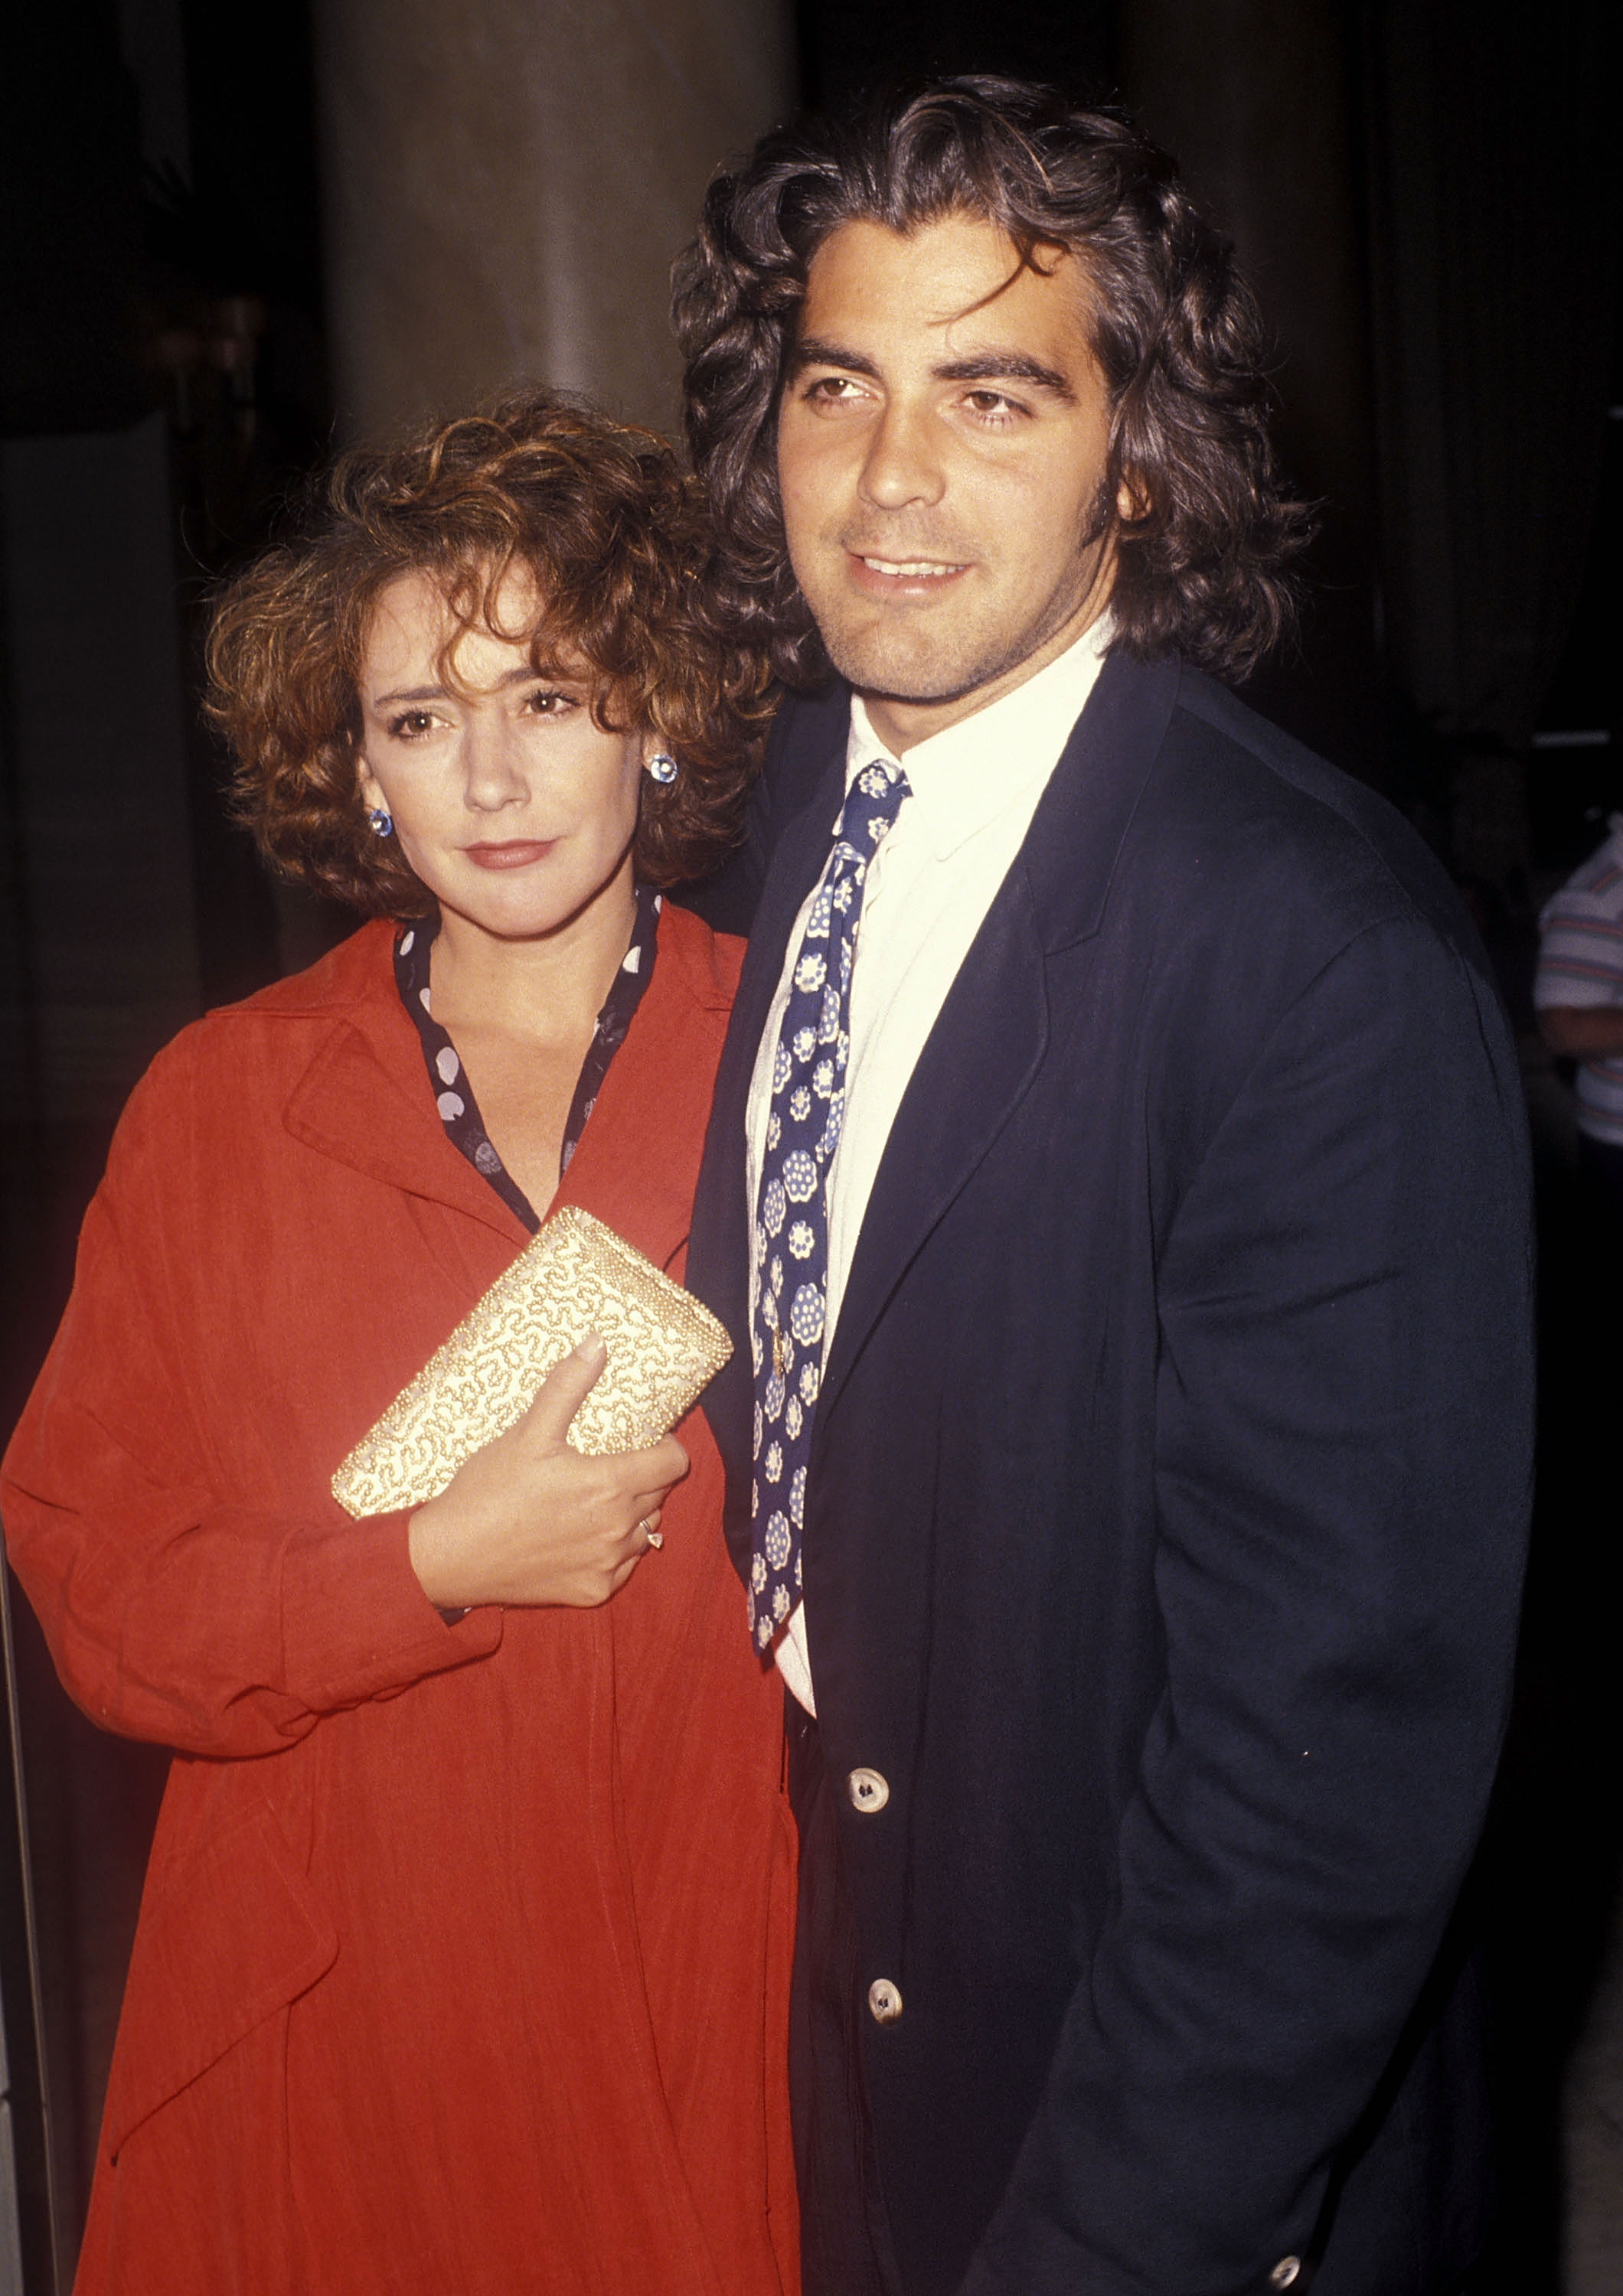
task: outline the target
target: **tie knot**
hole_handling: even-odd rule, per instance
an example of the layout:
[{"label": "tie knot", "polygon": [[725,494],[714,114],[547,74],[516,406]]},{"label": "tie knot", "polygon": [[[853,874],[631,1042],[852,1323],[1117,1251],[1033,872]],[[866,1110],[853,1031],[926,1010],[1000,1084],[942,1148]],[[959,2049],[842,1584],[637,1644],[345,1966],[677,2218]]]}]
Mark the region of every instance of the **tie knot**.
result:
[{"label": "tie knot", "polygon": [[849,845],[861,858],[867,858],[894,824],[902,806],[910,792],[905,774],[899,766],[893,770],[885,760],[875,760],[860,772],[848,791],[836,832],[836,842]]}]

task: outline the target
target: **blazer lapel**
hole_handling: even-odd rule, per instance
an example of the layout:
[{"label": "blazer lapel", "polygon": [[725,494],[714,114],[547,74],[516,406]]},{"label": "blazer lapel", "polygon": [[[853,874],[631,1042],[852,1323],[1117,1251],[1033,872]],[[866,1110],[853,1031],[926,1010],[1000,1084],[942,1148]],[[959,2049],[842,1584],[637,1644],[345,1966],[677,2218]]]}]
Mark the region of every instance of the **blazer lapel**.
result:
[{"label": "blazer lapel", "polygon": [[1174,664],[1142,665],[1111,655],[1038,805],[1026,839],[957,976],[903,1095],[869,1199],[819,1400],[821,1425],[909,1265],[992,1147],[1038,1074],[1050,1037],[1046,958],[1098,932],[1119,852],[1170,718],[1179,674]]},{"label": "blazer lapel", "polygon": [[746,1094],[757,1046],[780,977],[790,933],[799,909],[827,863],[832,845],[834,826],[844,798],[845,745],[843,734],[836,750],[830,753],[808,801],[785,825],[762,891],[740,981],[729,1051],[737,1054]]},{"label": "blazer lapel", "polygon": [[1017,865],[998,894],[913,1071],[893,1126],[866,1209],[820,1390],[819,1416],[822,1427],[871,1330],[919,1248],[980,1163],[1038,1072],[1050,1034],[1043,953],[1029,887]]}]

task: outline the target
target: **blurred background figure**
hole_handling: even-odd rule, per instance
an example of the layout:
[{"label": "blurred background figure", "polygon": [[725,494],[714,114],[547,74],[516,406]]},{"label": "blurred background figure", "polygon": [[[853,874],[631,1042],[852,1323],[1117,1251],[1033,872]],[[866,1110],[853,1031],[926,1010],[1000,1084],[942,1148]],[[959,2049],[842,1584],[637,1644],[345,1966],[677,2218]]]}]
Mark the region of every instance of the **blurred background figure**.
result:
[{"label": "blurred background figure", "polygon": [[1577,1063],[1577,1147],[1578,1168],[1588,1182],[1597,1222],[1604,1221],[1610,1240],[1623,1233],[1623,812],[1611,815],[1605,840],[1546,904],[1540,919],[1541,946],[1533,994],[1541,1032],[1553,1054]]},{"label": "blurred background figure", "polygon": [[[1565,1078],[1575,1072],[1576,1092],[1570,1104],[1574,1169],[1561,1208],[1547,1218],[1546,1365],[1558,1387],[1549,1415],[1562,1414],[1545,1449],[1546,1479],[1588,1478],[1591,1496],[1606,1489],[1602,1447],[1614,1423],[1623,1361],[1623,813],[1611,814],[1605,840],[1546,902],[1540,918],[1540,950],[1532,993],[1541,1036]],[[1623,1898],[1619,1898],[1567,2079],[1564,2102],[1567,2296],[1608,2296],[1623,2284]],[[1602,1504],[1591,1516],[1599,1542],[1617,1508]],[[1590,1775],[1590,1788],[1600,1798],[1613,1780]]]},{"label": "blurred background figure", "polygon": [[[219,801],[225,767],[195,709],[207,585],[254,552],[329,443],[478,397],[520,371],[673,429],[678,363],[665,327],[665,278],[711,168],[795,102],[842,105],[890,74],[991,70],[1040,76],[1133,109],[1237,241],[1277,344],[1278,437],[1294,488],[1324,504],[1302,647],[1251,699],[1401,805],[1464,886],[1518,1026],[1540,1150],[1545,1442],[1517,1723],[1479,1877],[1499,1964],[1508,2208],[1490,2288],[1538,2296],[1560,2284],[1562,2213],[1559,2098],[1607,1931],[1622,1834],[1623,1718],[1611,1692],[1619,1574],[1591,1487],[1608,1421],[1583,1342],[1588,1248],[1573,1212],[1574,1097],[1534,1021],[1538,914],[1623,803],[1617,751],[1623,387],[1618,363],[1619,195],[1611,13],[1594,0],[1536,11],[1500,0],[1037,0],[1003,12],[954,0],[74,0],[8,19],[4,52],[15,102],[0,149],[0,1230],[9,1313],[0,1428],[21,1403],[66,1295],[73,1240],[119,1106],[153,1050],[191,1016],[317,955],[342,922],[310,897],[272,889]],[[30,1958],[18,1836],[0,1847],[0,1964],[29,2292],[70,2277],[159,1775],[145,1751],[98,1740],[62,1700],[29,1620],[13,1620],[34,1923]]]}]

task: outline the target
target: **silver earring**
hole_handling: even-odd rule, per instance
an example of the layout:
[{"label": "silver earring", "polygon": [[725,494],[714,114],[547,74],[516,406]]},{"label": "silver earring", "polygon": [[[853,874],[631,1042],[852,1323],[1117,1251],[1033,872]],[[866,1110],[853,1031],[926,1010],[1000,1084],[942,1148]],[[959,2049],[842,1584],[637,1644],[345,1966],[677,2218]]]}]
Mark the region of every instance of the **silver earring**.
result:
[{"label": "silver earring", "polygon": [[678,778],[680,768],[677,760],[666,751],[657,751],[647,761],[646,769],[651,780],[661,786],[668,786]]},{"label": "silver earring", "polygon": [[372,832],[380,839],[386,839],[392,833],[393,828],[392,817],[383,807],[375,807],[368,810],[367,820]]}]

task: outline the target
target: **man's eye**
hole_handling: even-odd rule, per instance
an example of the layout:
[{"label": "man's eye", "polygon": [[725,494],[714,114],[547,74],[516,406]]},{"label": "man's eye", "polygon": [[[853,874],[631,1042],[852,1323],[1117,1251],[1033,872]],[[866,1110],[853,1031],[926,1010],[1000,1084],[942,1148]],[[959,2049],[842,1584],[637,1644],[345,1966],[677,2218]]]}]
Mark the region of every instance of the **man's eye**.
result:
[{"label": "man's eye", "polygon": [[826,403],[839,403],[850,397],[858,395],[859,387],[851,378],[836,375],[819,378],[808,386],[804,396],[810,400]]},{"label": "man's eye", "polygon": [[996,416],[1013,415],[1020,411],[1014,401],[1005,393],[992,390],[977,390],[968,394],[968,403],[977,414]]}]

